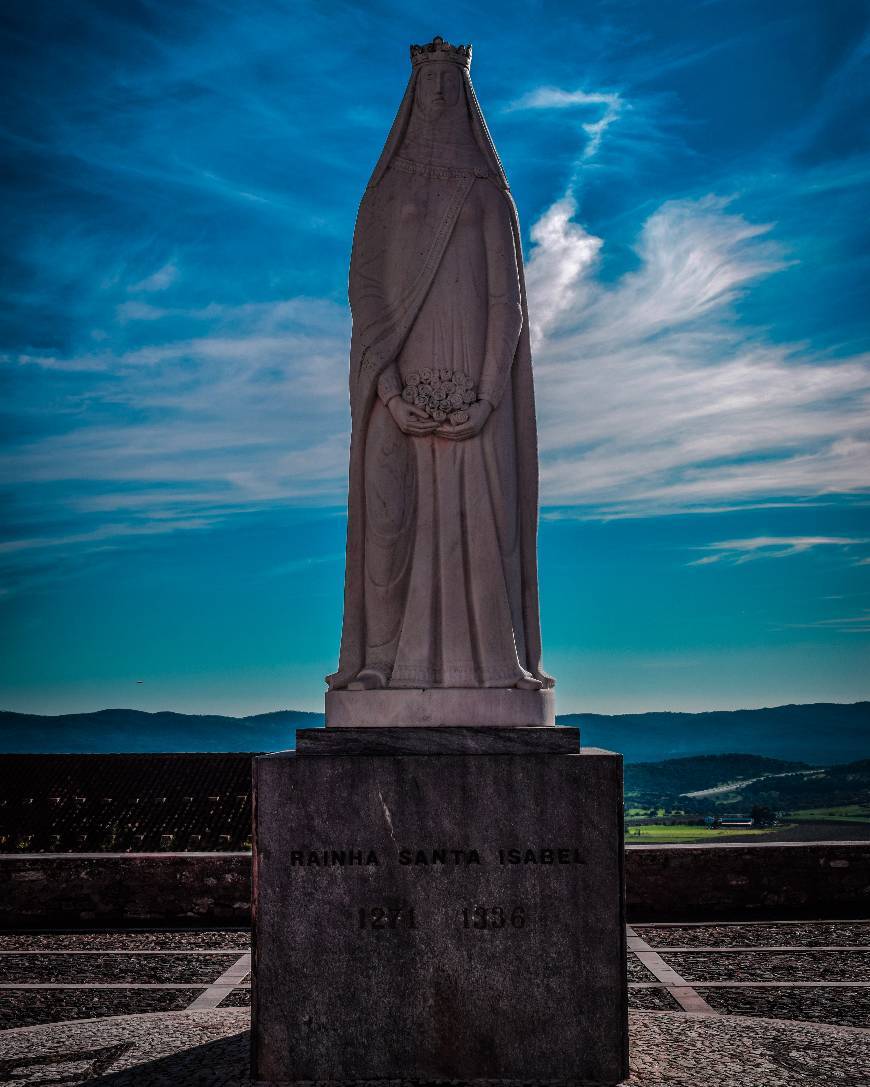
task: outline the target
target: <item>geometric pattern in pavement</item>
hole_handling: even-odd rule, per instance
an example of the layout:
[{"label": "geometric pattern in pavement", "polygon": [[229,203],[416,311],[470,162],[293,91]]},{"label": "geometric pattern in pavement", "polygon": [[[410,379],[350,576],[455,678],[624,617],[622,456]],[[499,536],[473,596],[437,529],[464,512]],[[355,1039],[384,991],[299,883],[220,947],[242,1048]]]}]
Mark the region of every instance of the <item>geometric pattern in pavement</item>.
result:
[{"label": "geometric pattern in pavement", "polygon": [[[680,1010],[697,1015],[719,1015],[734,1012],[781,1019],[798,1019],[870,1028],[870,921],[688,923],[635,925],[627,927],[630,1006],[654,1010]],[[245,1006],[250,998],[249,932],[238,930],[129,930],[124,932],[0,933],[0,1027],[128,1013]]]},{"label": "geometric pattern in pavement", "polygon": [[[218,1008],[210,1011],[133,1015],[23,1028],[0,1033],[0,1060],[7,1079],[1,1081],[4,1087],[86,1084],[111,1087],[249,1087],[248,1064],[250,1046],[249,1010]],[[625,1087],[806,1087],[813,1084],[828,1087],[866,1087],[870,1060],[870,1031],[727,1016],[698,1016],[669,1012],[632,1012],[630,1016],[630,1075]]]},{"label": "geometric pattern in pavement", "polygon": [[[870,921],[752,922],[634,925],[627,928],[629,995],[632,1012],[632,1075],[628,1083],[640,1087],[668,1085],[764,1087],[817,1084],[865,1087],[870,1083],[870,1028],[870,996]],[[25,1084],[64,1085],[100,1082],[113,1087],[197,1083],[213,1087],[246,1084],[250,989],[249,934],[243,930],[132,930],[124,932],[0,933],[0,1023],[11,1028],[0,1033],[0,1087]]]}]

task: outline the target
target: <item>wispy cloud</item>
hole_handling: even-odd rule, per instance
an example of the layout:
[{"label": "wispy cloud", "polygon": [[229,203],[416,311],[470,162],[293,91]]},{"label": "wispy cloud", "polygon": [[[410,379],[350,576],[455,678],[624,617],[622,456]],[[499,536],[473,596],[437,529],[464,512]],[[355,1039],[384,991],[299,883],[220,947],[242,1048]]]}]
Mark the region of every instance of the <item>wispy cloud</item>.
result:
[{"label": "wispy cloud", "polygon": [[790,629],[813,629],[829,633],[833,632],[851,634],[861,634],[870,633],[870,610],[866,610],[862,614],[840,617],[835,617],[817,620],[813,622],[789,625]]},{"label": "wispy cloud", "polygon": [[708,565],[725,560],[729,560],[739,564],[754,560],[789,557],[821,548],[850,548],[870,543],[866,538],[811,536],[784,536],[778,537],[760,536],[751,538],[728,540],[705,545],[704,549],[712,552],[688,564],[697,566]]},{"label": "wispy cloud", "polygon": [[591,109],[597,115],[594,120],[583,122],[581,127],[588,139],[582,153],[584,159],[592,159],[599,149],[605,132],[617,120],[625,105],[623,98],[616,92],[588,92],[581,90],[567,91],[554,87],[540,87],[532,90],[508,105],[507,110],[546,110]]},{"label": "wispy cloud", "polygon": [[131,293],[164,291],[174,283],[178,276],[178,269],[174,261],[169,261],[150,275],[128,287]]},{"label": "wispy cloud", "polygon": [[[733,305],[754,283],[783,267],[786,259],[770,239],[769,226],[750,223],[719,198],[670,202],[651,214],[637,242],[638,268],[609,283],[598,275],[603,242],[575,220],[576,204],[568,196],[552,205],[533,227],[528,279],[535,345],[544,503],[580,509],[587,516],[615,516],[771,504],[861,491],[866,485],[870,436],[867,431],[868,359],[828,360],[802,346],[771,342],[762,331],[740,329]],[[31,352],[6,358],[16,372],[20,395],[33,413],[41,372],[69,375],[66,397],[51,401],[57,431],[10,445],[0,460],[2,479],[21,489],[65,484],[64,509],[134,530],[153,522],[168,527],[288,501],[343,501],[347,455],[347,313],[341,305],[305,298],[239,305],[173,306],[171,297],[163,308],[125,302],[118,327],[131,342],[120,350],[116,338],[82,355]],[[89,525],[83,533],[60,533],[68,541],[110,531]],[[702,563],[745,554],[722,547]]]},{"label": "wispy cloud", "polygon": [[103,547],[107,541],[130,536],[160,535],[174,531],[211,527],[215,519],[196,518],[160,519],[159,517],[148,524],[107,523],[92,531],[72,534],[20,539],[12,541],[0,542],[0,556],[23,551],[31,553],[48,548],[66,548],[72,545],[81,545]]},{"label": "wispy cloud", "polygon": [[753,221],[735,210],[735,195],[668,200],[648,215],[635,242],[636,266],[617,278],[601,273],[608,242],[583,226],[580,194],[593,159],[606,157],[606,141],[618,143],[650,106],[636,110],[625,94],[542,86],[519,97],[509,108],[563,113],[572,109],[599,111],[576,158],[565,195],[553,202],[532,226],[527,275],[540,411],[543,500],[616,516],[782,502],[866,491],[870,474],[870,356],[834,357],[745,322],[739,306],[766,278],[795,265],[795,258],[777,241],[774,223]]},{"label": "wispy cloud", "polygon": [[[185,332],[199,326],[200,332],[177,340],[166,336],[181,320],[176,309],[166,330],[151,314],[137,315],[148,322],[150,343],[121,350],[107,346],[82,358],[33,353],[7,359],[7,371],[14,376],[19,407],[39,419],[38,390],[61,374],[67,379],[65,396],[57,388],[48,417],[54,425],[45,433],[11,442],[0,457],[0,481],[16,490],[22,528],[2,548],[28,552],[57,544],[96,546],[111,538],[202,527],[218,519],[291,501],[341,501],[346,473],[348,429],[347,373],[346,369],[348,321],[344,308],[321,300],[301,298],[238,306],[213,306],[183,314]],[[70,532],[69,518],[82,522]],[[52,504],[39,497],[51,490]],[[59,526],[45,532],[43,522]],[[126,314],[135,324],[136,312]]]},{"label": "wispy cloud", "polygon": [[638,268],[609,283],[597,275],[603,240],[593,236],[573,217],[577,208],[569,196],[555,203],[533,228],[529,267],[529,294],[535,336],[544,500],[553,504],[586,506],[598,513],[660,512],[865,491],[870,474],[870,360],[867,355],[833,360],[802,345],[777,342],[766,330],[741,324],[734,306],[758,281],[785,267],[788,259],[771,239],[771,225],[752,223],[732,210],[728,199],[709,197],[665,203],[647,219],[637,243]]},{"label": "wispy cloud", "polygon": [[571,220],[577,209],[574,200],[568,196],[552,205],[530,230],[534,248],[526,270],[527,289],[534,303],[530,317],[533,346],[540,347],[547,329],[553,326],[565,311],[585,306],[592,293],[590,273],[603,243],[601,239],[591,236],[577,223]]}]

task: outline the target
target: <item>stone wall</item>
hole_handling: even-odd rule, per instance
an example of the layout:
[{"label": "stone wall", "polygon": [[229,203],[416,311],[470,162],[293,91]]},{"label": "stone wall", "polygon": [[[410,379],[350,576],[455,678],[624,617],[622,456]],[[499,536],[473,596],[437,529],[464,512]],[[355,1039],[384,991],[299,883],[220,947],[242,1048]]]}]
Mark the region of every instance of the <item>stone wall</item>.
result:
[{"label": "stone wall", "polygon": [[[870,842],[671,846],[628,846],[625,853],[628,921],[681,920],[870,916]],[[196,853],[104,854],[70,854],[0,855],[0,928],[175,925],[204,926],[249,924],[250,853]]]},{"label": "stone wall", "polygon": [[18,927],[191,925],[248,925],[250,916],[250,853],[205,853],[43,854],[0,856],[0,928]]},{"label": "stone wall", "polygon": [[729,919],[750,920],[754,917],[840,918],[870,916],[870,841],[860,842],[770,843],[664,846],[628,846],[626,850],[626,888],[628,921]]}]

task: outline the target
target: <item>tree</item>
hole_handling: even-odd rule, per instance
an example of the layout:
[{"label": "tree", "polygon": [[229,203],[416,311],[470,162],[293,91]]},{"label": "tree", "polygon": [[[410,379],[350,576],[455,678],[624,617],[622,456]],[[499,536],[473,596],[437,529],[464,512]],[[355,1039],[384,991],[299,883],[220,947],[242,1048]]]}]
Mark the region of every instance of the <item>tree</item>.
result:
[{"label": "tree", "polygon": [[760,805],[754,805],[751,810],[751,816],[754,827],[768,827],[773,825],[776,821],[776,814],[773,810],[766,806]]}]

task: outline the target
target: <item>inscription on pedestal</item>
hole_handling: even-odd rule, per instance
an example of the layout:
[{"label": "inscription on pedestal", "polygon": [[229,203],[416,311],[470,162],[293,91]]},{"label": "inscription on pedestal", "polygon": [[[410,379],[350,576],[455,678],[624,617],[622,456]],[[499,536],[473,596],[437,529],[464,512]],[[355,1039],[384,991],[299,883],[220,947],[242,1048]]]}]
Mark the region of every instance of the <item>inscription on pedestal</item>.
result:
[{"label": "inscription on pedestal", "polygon": [[[290,865],[321,867],[353,865],[373,865],[378,866],[382,863],[377,851],[373,848],[340,850],[319,848],[290,850]],[[585,863],[578,848],[498,848],[498,861],[501,865],[516,864],[556,864]],[[482,864],[481,851],[474,849],[417,849],[398,849],[398,864],[403,865],[461,865]]]},{"label": "inscription on pedestal", "polygon": [[255,1066],[261,1082],[275,1084],[307,1080],[547,1080],[556,1083],[613,1084],[625,1075],[627,1045],[621,858],[621,767],[618,755],[590,755],[268,756],[256,761],[254,1013]]},{"label": "inscription on pedestal", "polygon": [[[447,923],[466,929],[498,931],[518,930],[540,922],[526,904],[520,903],[483,905],[475,903],[458,907]],[[377,905],[357,907],[358,929],[389,931],[404,928],[417,929],[419,916],[421,925],[441,921],[417,905],[404,903],[398,906]],[[290,850],[290,866],[326,867],[335,866],[378,866],[392,862],[390,857],[380,858],[376,849],[340,849]],[[403,866],[414,865],[433,866],[446,865],[467,866],[487,863],[488,857],[477,849],[398,849],[397,862]],[[579,848],[499,848],[492,861],[501,865],[539,864],[544,865],[585,863]]]}]

